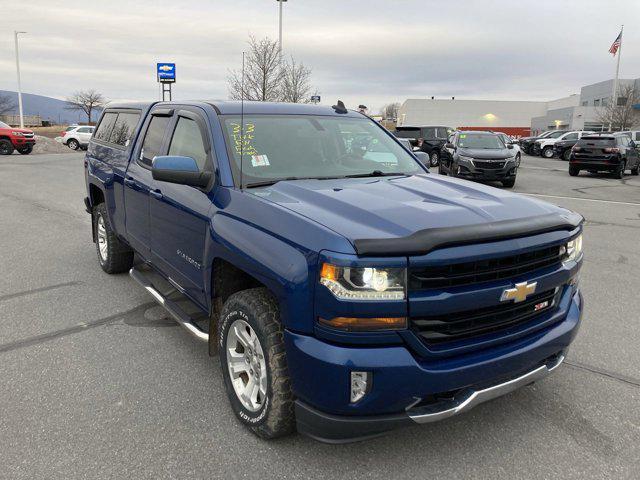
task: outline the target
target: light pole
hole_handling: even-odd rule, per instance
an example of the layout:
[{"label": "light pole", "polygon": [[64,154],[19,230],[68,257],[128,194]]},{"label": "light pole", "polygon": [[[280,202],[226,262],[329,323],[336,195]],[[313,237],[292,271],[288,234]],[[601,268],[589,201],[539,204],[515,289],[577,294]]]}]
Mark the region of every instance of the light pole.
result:
[{"label": "light pole", "polygon": [[24,128],[23,106],[22,101],[21,84],[20,71],[19,56],[18,35],[22,33],[23,34],[28,32],[18,31],[14,31],[15,44],[16,64],[17,73],[18,95],[19,110],[20,124],[20,128]]},{"label": "light pole", "polygon": [[276,0],[279,4],[279,41],[278,45],[280,57],[280,61],[282,61],[282,19],[283,7],[283,3],[287,1],[288,0]]}]

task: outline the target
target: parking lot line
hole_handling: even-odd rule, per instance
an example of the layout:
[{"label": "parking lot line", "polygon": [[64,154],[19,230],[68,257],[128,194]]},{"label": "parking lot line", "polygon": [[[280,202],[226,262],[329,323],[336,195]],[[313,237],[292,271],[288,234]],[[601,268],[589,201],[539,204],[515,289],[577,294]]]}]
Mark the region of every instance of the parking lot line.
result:
[{"label": "parking lot line", "polygon": [[626,205],[635,206],[640,206],[640,203],[626,202],[607,200],[587,198],[566,196],[565,196],[538,194],[519,192],[525,195],[538,197],[553,198],[569,199],[574,200],[580,200],[589,202],[606,203]]}]

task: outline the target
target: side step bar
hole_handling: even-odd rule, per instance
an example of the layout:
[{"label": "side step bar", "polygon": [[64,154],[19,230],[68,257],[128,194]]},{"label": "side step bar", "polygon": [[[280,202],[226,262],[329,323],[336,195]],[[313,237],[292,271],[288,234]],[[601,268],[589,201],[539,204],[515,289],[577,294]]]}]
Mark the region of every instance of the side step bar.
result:
[{"label": "side step bar", "polygon": [[129,272],[132,279],[133,279],[149,292],[158,303],[165,308],[180,325],[192,335],[203,342],[208,342],[209,338],[209,334],[201,329],[193,320],[190,316],[185,313],[176,303],[165,296],[157,290],[145,274],[134,266]]}]

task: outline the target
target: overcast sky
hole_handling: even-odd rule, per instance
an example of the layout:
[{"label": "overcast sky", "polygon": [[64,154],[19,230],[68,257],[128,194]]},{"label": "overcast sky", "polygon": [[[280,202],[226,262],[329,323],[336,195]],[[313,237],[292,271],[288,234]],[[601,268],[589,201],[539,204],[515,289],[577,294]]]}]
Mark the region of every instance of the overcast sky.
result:
[{"label": "overcast sky", "polygon": [[[328,105],[340,97],[350,108],[365,102],[375,114],[383,103],[421,97],[548,100],[579,92],[580,86],[614,77],[616,60],[607,51],[620,30],[620,23],[625,23],[620,77],[640,78],[640,0],[540,0],[536,1],[320,0],[290,0],[284,4],[284,51],[313,69],[313,83]],[[227,98],[226,78],[230,68],[239,68],[248,35],[278,37],[278,6],[276,0],[194,0],[190,1],[120,0],[75,2],[44,0],[26,0],[20,8],[9,7],[10,0],[0,0],[5,5],[0,33],[0,89],[16,90],[13,30],[27,30],[20,42],[23,92],[63,98],[76,90],[95,88],[111,99],[154,99],[159,95],[154,71],[156,61],[177,62],[178,81],[174,88],[174,99]]]}]

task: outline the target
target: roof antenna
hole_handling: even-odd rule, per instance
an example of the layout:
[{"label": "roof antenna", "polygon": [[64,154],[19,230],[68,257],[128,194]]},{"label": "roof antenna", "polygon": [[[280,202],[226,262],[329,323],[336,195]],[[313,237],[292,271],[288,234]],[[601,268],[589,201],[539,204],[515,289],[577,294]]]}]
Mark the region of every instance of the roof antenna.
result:
[{"label": "roof antenna", "polygon": [[242,61],[241,84],[241,114],[240,145],[240,190],[243,190],[243,168],[244,158],[243,154],[244,134],[244,88],[245,66],[245,53],[243,50],[242,55]]},{"label": "roof antenna", "polygon": [[338,100],[337,105],[333,105],[332,107],[335,111],[336,113],[340,114],[344,114],[348,113],[348,112],[344,104],[341,100]]}]

